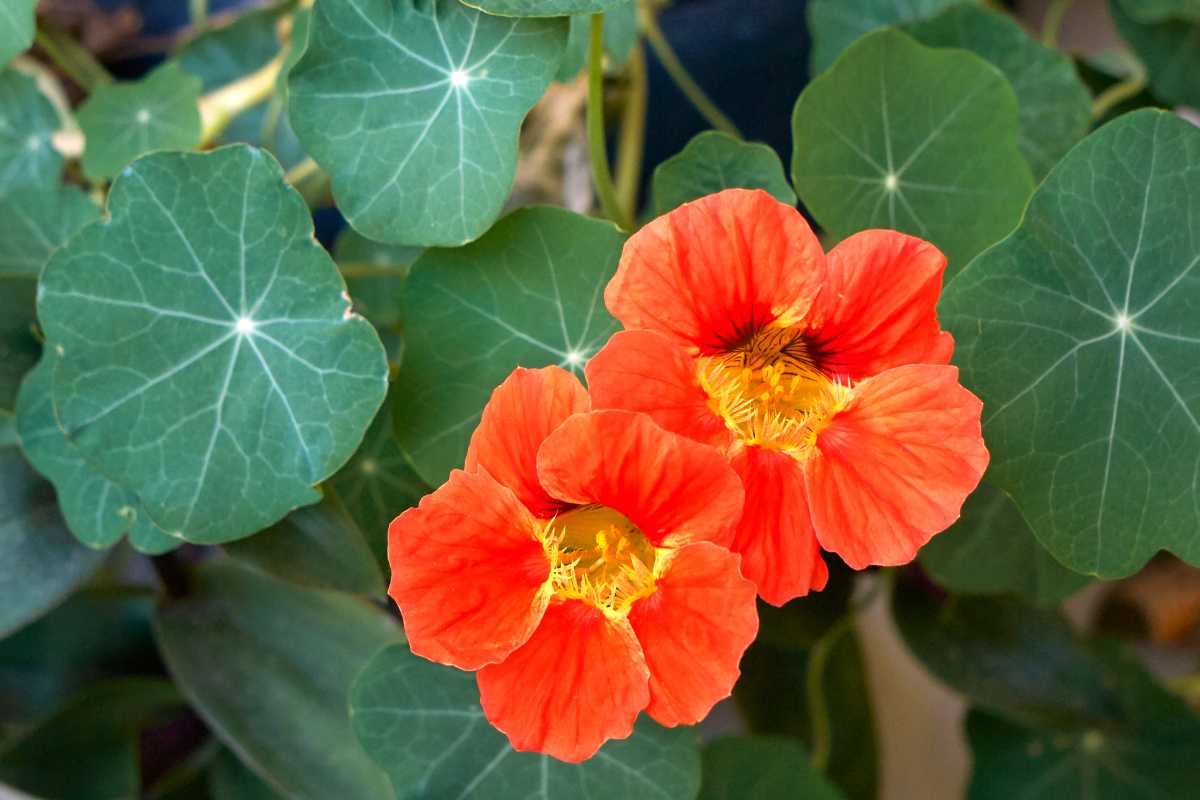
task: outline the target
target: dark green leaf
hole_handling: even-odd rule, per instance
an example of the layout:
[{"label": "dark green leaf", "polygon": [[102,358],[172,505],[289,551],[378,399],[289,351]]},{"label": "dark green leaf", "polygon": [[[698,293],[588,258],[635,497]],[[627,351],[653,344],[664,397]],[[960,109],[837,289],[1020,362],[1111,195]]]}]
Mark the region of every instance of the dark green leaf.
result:
[{"label": "dark green leaf", "polygon": [[423,252],[423,248],[400,245],[391,245],[375,242],[347,227],[338,237],[334,246],[333,255],[346,282],[356,310],[378,326],[390,327],[402,324],[402,301],[405,282],[412,264]]},{"label": "dark green leaf", "polygon": [[44,185],[57,182],[62,169],[63,159],[51,142],[52,136],[59,126],[59,119],[54,108],[38,89],[34,79],[11,68],[0,70],[0,194],[6,193],[15,187],[30,185]]},{"label": "dark green leaf", "polygon": [[306,586],[383,597],[385,589],[384,577],[374,554],[355,524],[342,512],[324,504],[297,510],[268,531],[227,546],[230,555],[271,575]]},{"label": "dark green leaf", "polygon": [[1171,104],[1200,106],[1200,82],[1195,78],[1200,72],[1200,19],[1165,18],[1155,22],[1140,22],[1131,17],[1123,5],[1115,0],[1110,0],[1110,8],[1119,33],[1128,43],[1148,70],[1151,87],[1156,95]]},{"label": "dark green leaf", "polygon": [[963,0],[810,0],[808,7],[809,30],[813,41],[811,60],[811,73],[815,76],[829,68],[843,51],[858,38],[878,28],[913,21],[932,15]]},{"label": "dark green leaf", "polygon": [[406,292],[406,353],[397,381],[394,413],[399,443],[426,483],[439,486],[452,468],[461,466],[470,435],[491,392],[516,366],[536,367],[554,363],[580,373],[587,360],[618,327],[603,306],[603,289],[615,269],[625,237],[613,225],[553,207],[519,209],[498,222],[481,240],[463,248],[430,250],[414,265]]},{"label": "dark green leaf", "polygon": [[1041,178],[1090,129],[1092,97],[1076,72],[1072,60],[1061,52],[1044,46],[1030,37],[1015,20],[1003,13],[974,4],[961,4],[947,9],[936,16],[906,26],[905,30],[926,46],[969,49],[999,69],[1009,81],[1018,98],[1019,114],[1018,145],[1037,178]]},{"label": "dark green leaf", "polygon": [[710,742],[703,750],[703,781],[699,800],[732,800],[736,798],[754,798],[758,800],[838,800],[844,796],[810,765],[809,756],[799,744],[788,739],[756,737],[727,737]]},{"label": "dark green leaf", "polygon": [[33,41],[35,28],[34,12],[37,0],[6,0],[0,7],[0,68],[15,56],[29,47]]},{"label": "dark green leaf", "polygon": [[5,745],[0,752],[0,781],[42,797],[53,798],[133,798],[139,796],[138,736],[142,727],[183,706],[180,695],[168,681],[146,678],[125,678],[97,684],[79,695],[57,713],[30,731]]},{"label": "dark green leaf", "polygon": [[[634,2],[628,2],[605,14],[603,36],[605,52],[611,66],[618,67],[624,65],[638,39],[637,11]],[[585,67],[589,45],[591,15],[579,14],[570,17],[570,26],[568,40],[556,77],[559,82],[568,82],[575,78]]]},{"label": "dark green leaf", "polygon": [[898,30],[883,30],[865,36],[850,47],[834,67],[808,85],[797,102],[793,118],[792,176],[799,196],[816,219],[837,240],[865,228],[892,228],[928,239],[948,256],[950,274],[964,266],[973,256],[1008,233],[1017,222],[1033,184],[1029,168],[1017,147],[1018,113],[1015,93],[998,70],[971,52],[926,48]]},{"label": "dark green leaf", "polygon": [[795,206],[796,196],[787,180],[781,160],[772,148],[764,144],[748,143],[718,131],[706,131],[695,136],[681,152],[663,162],[655,169],[652,182],[652,206],[656,215],[661,215],[689,201],[729,188],[764,189],[782,203]]},{"label": "dark green leaf", "polygon": [[1193,211],[1200,202],[1200,173],[1190,167],[1200,160],[1200,130],[1172,114],[1148,110],[1125,115],[1088,137],[1055,168],[1033,197],[1020,228],[981,257],[947,287],[939,314],[954,335],[964,383],[984,400],[983,431],[991,452],[990,480],[1013,497],[1041,543],[1073,571],[1106,576],[1130,575],[1163,547],[1194,563],[1200,563],[1200,509],[1195,488],[1200,477],[1200,358],[1200,222]]},{"label": "dark green leaf", "polygon": [[31,277],[0,274],[0,410],[10,411],[14,408],[19,387],[23,377],[37,362],[42,348],[34,333],[37,282]]},{"label": "dark green leaf", "polygon": [[292,122],[307,150],[330,175],[339,208],[357,230],[377,241],[430,245],[457,245],[478,238],[499,215],[511,189],[517,158],[517,140],[521,122],[555,75],[567,35],[567,20],[521,20],[490,17],[452,0],[385,2],[381,0],[349,0],[316,5],[308,49],[289,79]]},{"label": "dark green leaf", "polygon": [[201,132],[201,121],[198,104],[202,81],[183,70],[177,63],[167,63],[135,82],[114,83],[97,87],[78,109],[77,118],[87,142],[81,163],[86,173],[95,180],[111,178],[138,157],[155,150],[190,149],[198,144]]},{"label": "dark green leaf", "polygon": [[282,797],[277,791],[244,765],[229,750],[222,750],[216,757],[210,770],[209,785],[212,800],[275,800]]},{"label": "dark green leaf", "polygon": [[37,277],[53,252],[64,244],[85,225],[100,218],[100,210],[85,193],[76,187],[51,183],[25,187],[0,196],[0,274]]},{"label": "dark green leaf", "polygon": [[368,321],[349,312],[344,284],[332,261],[313,239],[311,216],[301,197],[284,183],[278,162],[256,149],[237,145],[205,154],[161,153],[143,157],[115,182],[108,198],[111,221],[86,228],[54,256],[43,275],[39,313],[48,338],[60,351],[53,390],[58,421],[88,461],[139,497],[152,520],[170,534],[203,544],[238,539],[273,523],[289,511],[320,499],[313,485],[333,473],[352,455],[383,399],[387,385],[387,364],[378,338]]},{"label": "dark green leaf", "polygon": [[480,705],[474,674],[434,664],[412,654],[404,643],[380,651],[367,665],[353,687],[350,706],[356,734],[364,747],[390,774],[397,798],[455,797],[500,800],[511,798],[645,798],[649,800],[694,799],[699,786],[700,766],[695,733],[686,727],[668,731],[643,718],[629,740],[608,742],[594,757],[580,764],[567,764],[539,754],[514,752],[503,735],[487,723]]},{"label": "dark green leaf", "polygon": [[1,448],[0,453],[0,638],[46,612],[98,566],[104,554],[84,547],[77,542],[64,525],[50,485],[40,480],[15,448]]},{"label": "dark green leaf", "polygon": [[375,651],[399,638],[398,628],[381,611],[349,595],[309,590],[274,579],[227,561],[205,564],[195,572],[189,595],[160,607],[154,626],[162,653],[177,684],[220,739],[283,795],[318,800],[333,798],[377,800],[390,794],[387,779],[355,742],[346,705],[353,676]]},{"label": "dark green leaf", "polygon": [[934,538],[920,550],[918,557],[921,564],[940,585],[954,592],[969,594],[1017,594],[1038,605],[1054,605],[1089,582],[1090,578],[1071,571],[1057,562],[1038,541],[1013,502],[1004,492],[985,482],[964,503],[961,518],[949,529]]},{"label": "dark green leaf", "polygon": [[587,14],[611,11],[630,4],[632,0],[464,0],[466,5],[480,9],[491,14],[524,17],[553,17],[587,13]]},{"label": "dark green leaf", "polygon": [[1200,0],[1119,0],[1121,9],[1137,21],[1147,23],[1159,22],[1169,18],[1188,19],[1200,21]]}]

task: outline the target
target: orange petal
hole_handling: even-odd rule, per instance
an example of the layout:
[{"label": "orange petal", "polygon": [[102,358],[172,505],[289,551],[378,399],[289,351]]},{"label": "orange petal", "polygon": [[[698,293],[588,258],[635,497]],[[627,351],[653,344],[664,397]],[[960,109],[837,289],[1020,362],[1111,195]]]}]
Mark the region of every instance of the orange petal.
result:
[{"label": "orange petal", "polygon": [[821,367],[832,374],[858,381],[899,365],[922,363],[948,364],[953,350],[952,335],[941,330],[935,313],[947,259],[936,247],[920,239],[889,230],[867,230],[854,235],[839,243],[828,255],[827,280],[809,315],[813,344],[821,356]]},{"label": "orange petal", "polygon": [[530,637],[542,616],[550,594],[543,590],[551,569],[535,533],[537,522],[511,492],[485,473],[470,473],[454,470],[447,483],[395,519],[390,525],[388,553],[392,576],[389,592],[402,614],[411,651],[431,660],[469,670],[503,659]]},{"label": "orange petal", "polygon": [[757,447],[748,447],[733,456],[731,464],[741,479],[746,493],[745,510],[731,549],[742,556],[742,573],[757,585],[759,596],[772,605],[781,606],[789,600],[824,588],[828,578],[828,569],[821,556],[810,515],[802,468],[795,458],[778,451]]},{"label": "orange petal", "polygon": [[698,542],[673,552],[653,594],[635,603],[628,618],[642,646],[650,673],[650,702],[647,712],[662,725],[694,724],[703,719],[717,702],[729,695],[740,673],[738,663],[758,631],[754,584],[740,575],[738,556],[709,542]]},{"label": "orange petal", "polygon": [[516,368],[494,391],[482,414],[480,422],[472,436],[465,461],[466,471],[475,471],[482,467],[503,485],[509,487],[527,508],[538,517],[549,518],[562,509],[563,504],[545,492],[538,480],[536,468],[537,452],[546,436],[571,414],[589,410],[588,394],[577,378],[559,367],[550,366],[539,369]]},{"label": "orange petal", "polygon": [[630,736],[637,715],[649,703],[648,672],[642,651],[627,619],[609,619],[601,611],[577,601],[551,604],[533,637],[501,663],[487,666],[476,675],[486,719],[507,735],[514,750],[540,752],[568,762],[579,762],[594,754],[606,740]]},{"label": "orange petal", "polygon": [[656,331],[619,331],[589,360],[586,370],[589,391],[595,409],[620,409],[645,413],[666,430],[718,447],[730,444],[733,438],[721,418],[709,408],[707,395],[698,381],[696,360],[681,346]]},{"label": "orange petal", "polygon": [[760,190],[729,189],[688,203],[650,222],[627,241],[616,274],[605,291],[606,307],[629,329],[653,329],[707,354],[727,349],[782,315],[797,321],[808,309],[825,276],[825,256],[816,237],[800,213]]},{"label": "orange petal", "polygon": [[574,504],[596,504],[615,509],[627,517],[656,545],[701,540],[728,543],[742,510],[743,491],[736,475],[718,451],[657,427],[649,416],[633,412],[609,410],[574,415],[548,436],[538,455],[538,472],[543,484],[552,495]]},{"label": "orange petal", "polygon": [[838,553],[851,568],[911,562],[920,546],[958,519],[963,501],[978,484],[989,458],[980,432],[981,401],[957,383],[958,369],[950,366],[914,365],[889,370],[858,385],[846,407],[837,413],[817,438],[816,453],[804,464],[814,526],[822,548]]}]

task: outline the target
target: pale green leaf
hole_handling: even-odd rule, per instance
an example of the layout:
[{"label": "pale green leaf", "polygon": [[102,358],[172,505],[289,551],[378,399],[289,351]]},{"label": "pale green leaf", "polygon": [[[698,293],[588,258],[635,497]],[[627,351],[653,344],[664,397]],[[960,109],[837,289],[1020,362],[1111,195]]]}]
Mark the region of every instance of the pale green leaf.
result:
[{"label": "pale green leaf", "polygon": [[809,754],[794,739],[734,736],[717,739],[705,746],[703,753],[703,782],[698,800],[729,800],[743,797],[758,800],[838,800],[845,797],[812,766]]},{"label": "pale green leaf", "polygon": [[637,798],[648,800],[690,800],[696,796],[701,773],[695,733],[687,727],[666,730],[643,718],[628,740],[608,742],[596,755],[581,764],[568,764],[543,755],[514,752],[504,735],[488,723],[479,704],[479,691],[473,674],[429,662],[412,654],[406,644],[396,644],[378,653],[366,666],[351,690],[351,711],[355,732],[366,751],[390,774],[396,798],[486,798],[490,800],[571,798],[578,800]]},{"label": "pale green leaf", "polygon": [[349,595],[305,589],[261,574],[228,561],[210,562],[196,570],[188,595],[160,606],[154,622],[159,644],[173,679],[220,740],[283,796],[313,800],[374,800],[391,795],[386,776],[359,747],[352,730],[348,709],[349,688],[356,673],[374,652],[399,638],[399,630],[382,611]]},{"label": "pale green leaf", "polygon": [[1110,0],[1111,13],[1120,35],[1130,46],[1148,70],[1151,88],[1157,96],[1170,104],[1200,106],[1200,82],[1196,78],[1200,73],[1200,18],[1163,18],[1155,22],[1135,20],[1119,2]]},{"label": "pale green leaf", "polygon": [[926,48],[898,30],[882,30],[863,37],[848,49],[833,68],[809,84],[797,102],[793,118],[792,178],[800,198],[819,223],[837,240],[866,228],[894,228],[930,241],[946,254],[951,274],[1014,227],[1033,186],[1030,170],[1017,146],[1018,112],[1014,91],[997,69],[969,51]]},{"label": "pale green leaf", "polygon": [[1014,499],[1039,540],[1059,561],[1078,572],[1109,577],[1132,574],[1160,549],[1170,550],[1191,563],[1200,563],[1200,357],[1200,222],[1194,212],[1200,204],[1200,130],[1170,113],[1145,110],[1119,117],[1077,145],[1040,186],[1015,233],[975,261],[947,287],[940,309],[941,320],[954,335],[963,382],[984,400],[983,429],[991,454],[989,479]]},{"label": "pale green leaf", "polygon": [[858,38],[878,28],[912,21],[933,15],[964,0],[810,0],[807,7],[810,34],[813,42],[811,54],[811,72],[814,77],[829,68],[843,51]]},{"label": "pale green leaf", "polygon": [[109,196],[110,221],[88,227],[55,255],[43,274],[39,312],[48,340],[60,350],[53,395],[58,421],[88,461],[139,497],[152,520],[170,534],[205,544],[241,538],[320,498],[313,486],[334,472],[352,455],[387,391],[387,365],[379,339],[368,322],[349,310],[345,286],[331,259],[312,238],[312,220],[302,198],[284,182],[278,162],[254,148],[235,146],[205,154],[155,153],[136,162],[115,182]]},{"label": "pale green leaf", "polygon": [[926,46],[969,49],[999,69],[1009,81],[1018,98],[1019,114],[1018,145],[1039,179],[1090,129],[1092,96],[1081,81],[1070,58],[1059,51],[1044,46],[1032,38],[1009,15],[978,5],[961,3],[935,16],[906,26],[905,30]]},{"label": "pale green leaf", "polygon": [[59,126],[59,118],[53,106],[40,92],[33,78],[8,67],[0,72],[0,195],[20,186],[56,183],[62,170],[63,159],[52,143],[52,136]]},{"label": "pale green leaf", "polygon": [[615,271],[625,237],[612,224],[583,217],[559,208],[537,207],[517,210],[500,221],[482,239],[463,248],[430,250],[414,265],[406,292],[406,353],[396,384],[394,412],[398,441],[420,476],[432,486],[443,482],[451,469],[461,466],[470,436],[492,391],[517,366],[534,367],[556,364],[581,374],[584,365],[618,327],[603,305],[603,289]]},{"label": "pale green leaf", "polygon": [[0,68],[15,56],[28,48],[33,41],[35,29],[35,8],[38,0],[5,0],[0,5]]},{"label": "pale green leaf", "polygon": [[100,210],[84,192],[73,186],[50,183],[29,186],[0,195],[0,275],[21,275],[37,278],[51,255],[85,225],[100,218]]},{"label": "pale green leaf", "polygon": [[480,9],[490,14],[523,17],[554,17],[578,14],[588,14],[612,11],[631,4],[632,0],[462,0],[466,5]]},{"label": "pale green leaf", "polygon": [[568,21],[501,19],[468,8],[456,0],[416,3],[412,0],[348,0],[316,5],[307,51],[288,80],[292,124],[309,153],[330,175],[339,208],[358,231],[377,241],[425,245],[457,245],[478,238],[500,214],[511,188],[517,160],[517,141],[521,122],[554,77],[566,40]]},{"label": "pale green leaf", "polygon": [[745,142],[719,131],[706,131],[697,135],[677,154],[661,163],[654,171],[652,182],[652,206],[656,215],[661,215],[689,201],[729,188],[764,189],[782,203],[795,206],[796,196],[787,180],[782,163],[777,153],[769,145]]}]

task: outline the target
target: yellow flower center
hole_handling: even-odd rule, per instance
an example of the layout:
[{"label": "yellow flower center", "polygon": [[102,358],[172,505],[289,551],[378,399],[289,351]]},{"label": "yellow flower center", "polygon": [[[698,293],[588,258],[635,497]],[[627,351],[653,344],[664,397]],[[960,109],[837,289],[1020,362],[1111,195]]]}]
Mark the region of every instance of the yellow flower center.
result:
[{"label": "yellow flower center", "polygon": [[821,371],[800,327],[773,326],[762,329],[736,348],[699,359],[698,378],[709,399],[709,406],[742,443],[785,451],[801,459],[809,454],[824,423],[849,397],[849,388],[832,380]]},{"label": "yellow flower center", "polygon": [[542,543],[551,565],[550,585],[554,594],[563,599],[579,599],[613,616],[625,616],[634,602],[655,592],[655,567],[658,561],[658,551],[636,525],[617,511],[601,505],[587,505],[563,513],[546,523],[541,535]]}]

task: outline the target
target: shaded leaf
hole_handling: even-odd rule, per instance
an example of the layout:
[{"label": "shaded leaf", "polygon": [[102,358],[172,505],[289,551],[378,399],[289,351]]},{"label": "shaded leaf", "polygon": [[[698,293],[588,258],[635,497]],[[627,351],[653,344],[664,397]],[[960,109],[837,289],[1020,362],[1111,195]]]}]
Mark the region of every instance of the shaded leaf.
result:
[{"label": "shaded leaf", "polygon": [[1013,502],[1004,492],[985,482],[965,501],[959,521],[921,548],[917,558],[938,584],[954,592],[969,594],[1016,594],[1037,605],[1054,605],[1090,582],[1090,578],[1071,571],[1057,562],[1038,541]]},{"label": "shaded leaf", "polygon": [[615,269],[625,237],[611,224],[552,207],[521,208],[502,219],[482,239],[463,248],[430,250],[414,265],[405,295],[406,355],[396,382],[394,413],[398,441],[419,475],[432,486],[443,482],[451,469],[461,465],[470,435],[491,392],[516,366],[536,367],[554,363],[580,373],[587,360],[618,327],[603,305],[603,290]]},{"label": "shaded leaf", "polygon": [[357,448],[387,389],[387,364],[377,335],[367,321],[348,311],[344,284],[331,259],[312,238],[312,219],[301,197],[283,182],[279,164],[258,150],[238,145],[203,154],[163,153],[143,157],[118,178],[109,195],[110,222],[88,227],[55,255],[43,274],[39,313],[48,338],[61,352],[55,375],[54,400],[58,421],[87,460],[139,497],[152,520],[170,534],[203,544],[234,540],[271,524],[293,509],[320,499],[312,486],[338,469]]},{"label": "shaded leaf", "polygon": [[739,736],[718,739],[707,744],[703,752],[703,781],[699,800],[724,800],[732,798],[751,797],[761,800],[792,800],[799,797],[808,800],[836,800],[844,796],[811,766],[809,756],[799,744],[789,739]]},{"label": "shaded leaf", "polygon": [[1192,563],[1200,563],[1200,506],[1195,489],[1200,478],[1200,262],[1200,221],[1193,212],[1200,199],[1200,174],[1190,167],[1200,159],[1200,130],[1171,114],[1147,110],[1125,115],[1095,132],[1069,153],[1039,188],[1014,234],[971,264],[945,291],[939,315],[957,341],[955,360],[962,368],[963,382],[984,400],[983,431],[991,452],[989,479],[1014,499],[1041,543],[1061,562],[1078,572],[1109,577],[1131,574],[1164,547]]},{"label": "shaded leaf", "polygon": [[580,764],[568,764],[543,755],[513,751],[505,737],[488,723],[479,704],[479,693],[473,673],[438,665],[413,655],[405,644],[396,644],[375,655],[355,682],[350,701],[355,731],[364,748],[390,773],[396,798],[454,797],[504,800],[508,798],[596,798],[627,797],[689,800],[696,796],[700,780],[700,766],[695,733],[687,728],[667,730],[643,718],[628,740],[608,742],[594,757]]},{"label": "shaded leaf", "polygon": [[15,406],[18,390],[23,377],[37,362],[42,347],[34,334],[35,324],[35,310],[37,283],[33,277],[0,274],[0,410],[11,411]]},{"label": "shaded leaf", "polygon": [[0,453],[0,638],[48,611],[98,566],[104,554],[84,547],[77,542],[64,525],[50,485],[40,480],[14,448],[1,448]]},{"label": "shaded leaf", "polygon": [[1118,31],[1144,64],[1149,73],[1150,85],[1156,95],[1170,104],[1200,106],[1200,83],[1195,79],[1200,72],[1200,18],[1163,18],[1155,22],[1141,22],[1133,18],[1117,0],[1110,0],[1110,10]]},{"label": "shaded leaf", "polygon": [[1119,0],[1120,7],[1130,16],[1140,22],[1150,23],[1162,21],[1169,18],[1200,20],[1200,0]]},{"label": "shaded leaf", "polygon": [[808,4],[808,27],[813,43],[811,55],[811,73],[815,76],[829,68],[843,51],[858,38],[881,27],[913,21],[930,16],[963,0],[856,0],[852,3],[845,0],[811,0]]},{"label": "shaded leaf", "polygon": [[457,245],[478,238],[499,215],[511,189],[517,158],[517,139],[521,122],[555,75],[567,35],[567,20],[522,20],[491,17],[452,0],[413,1],[349,0],[336,4],[321,4],[315,7],[307,51],[288,79],[292,123],[306,149],[331,177],[338,207],[358,231],[377,241],[426,245]]},{"label": "shaded leaf", "polygon": [[793,118],[792,175],[799,197],[816,219],[837,240],[865,228],[893,228],[929,240],[947,255],[951,274],[1014,227],[1032,187],[1031,173],[1016,145],[1018,118],[1016,97],[1005,79],[995,68],[971,52],[926,48],[897,30],[883,30],[865,36],[849,48],[835,66],[808,85],[797,102]]},{"label": "shaded leaf", "polygon": [[339,234],[332,253],[345,280],[356,310],[378,326],[391,327],[400,325],[403,319],[402,308],[404,285],[412,264],[424,252],[422,248],[403,245],[390,245],[373,241],[347,227]]},{"label": "shaded leaf", "polygon": [[62,170],[63,158],[52,145],[52,136],[59,126],[59,119],[54,108],[38,89],[34,79],[11,68],[0,70],[0,195],[20,186],[56,183]]},{"label": "shaded leaf", "polygon": [[652,182],[652,205],[655,215],[661,215],[689,201],[729,188],[763,189],[784,204],[795,205],[796,196],[787,180],[782,163],[777,153],[769,145],[745,142],[720,131],[705,131],[693,137],[681,152],[662,162],[654,171]]},{"label": "shaded leaf", "polygon": [[[625,64],[639,36],[636,7],[633,2],[625,2],[605,14],[602,36],[606,55],[611,66],[619,68]],[[569,82],[579,75],[586,65],[590,32],[590,14],[578,14],[571,17],[568,39],[555,79],[561,82]]]},{"label": "shaded leaf", "polygon": [[7,0],[0,7],[0,67],[30,46],[34,38],[35,26],[34,11],[38,0]]},{"label": "shaded leaf", "polygon": [[53,252],[64,244],[85,225],[100,218],[100,210],[85,193],[75,186],[51,184],[29,186],[0,195],[0,274],[37,277]]},{"label": "shaded leaf", "polygon": [[466,5],[480,9],[491,14],[514,16],[537,17],[554,17],[577,14],[608,12],[630,4],[632,0],[465,0]]},{"label": "shaded leaf", "polygon": [[212,800],[273,800],[283,797],[276,790],[240,762],[234,754],[224,748],[216,756],[210,769],[209,787]]},{"label": "shaded leaf", "polygon": [[285,796],[325,800],[330,797],[379,799],[389,793],[387,779],[360,748],[354,738],[347,709],[350,681],[374,651],[399,638],[397,627],[381,611],[349,595],[306,589],[266,576],[228,561],[206,563],[195,571],[189,595],[162,606],[155,616],[155,630],[163,656],[178,685],[217,736],[257,773]]}]

